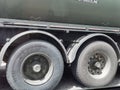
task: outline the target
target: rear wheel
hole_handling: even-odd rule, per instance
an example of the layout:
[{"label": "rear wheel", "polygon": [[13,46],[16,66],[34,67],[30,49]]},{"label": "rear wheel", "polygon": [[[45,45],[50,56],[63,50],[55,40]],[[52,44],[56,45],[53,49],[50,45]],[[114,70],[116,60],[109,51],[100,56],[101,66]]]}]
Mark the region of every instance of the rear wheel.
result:
[{"label": "rear wheel", "polygon": [[59,50],[53,45],[47,42],[43,41],[31,41],[27,43],[26,43],[15,50],[15,51],[12,55],[9,61],[7,68],[7,79],[12,88],[16,90],[51,90],[55,87],[56,87],[59,82],[60,81],[63,74],[64,65],[63,64],[63,59],[61,54]]},{"label": "rear wheel", "polygon": [[79,81],[85,85],[85,86],[94,87],[98,87],[103,86],[109,84],[114,77],[116,73],[117,69],[117,57],[116,53],[113,48],[112,46],[105,42],[101,41],[96,41],[94,42],[93,42],[87,45],[82,51],[78,53],[78,57],[77,58],[76,63],[73,64],[73,72],[78,81]]}]

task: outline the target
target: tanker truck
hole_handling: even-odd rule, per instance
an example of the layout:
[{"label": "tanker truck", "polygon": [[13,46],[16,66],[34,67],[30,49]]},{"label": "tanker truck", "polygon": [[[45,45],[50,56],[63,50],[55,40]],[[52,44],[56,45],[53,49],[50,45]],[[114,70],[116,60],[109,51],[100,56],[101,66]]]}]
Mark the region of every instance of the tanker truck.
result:
[{"label": "tanker truck", "polygon": [[[120,57],[120,0],[0,0],[0,70],[3,69],[3,63],[4,65],[4,74],[6,77],[8,82],[13,89],[18,90],[53,90],[57,86],[61,79],[64,71],[64,67],[69,66],[76,80],[82,85],[87,88],[100,88],[111,87],[115,86],[120,85],[120,83],[116,83],[112,86],[109,84],[113,82],[119,67]],[[0,72],[0,77],[2,74]]]}]

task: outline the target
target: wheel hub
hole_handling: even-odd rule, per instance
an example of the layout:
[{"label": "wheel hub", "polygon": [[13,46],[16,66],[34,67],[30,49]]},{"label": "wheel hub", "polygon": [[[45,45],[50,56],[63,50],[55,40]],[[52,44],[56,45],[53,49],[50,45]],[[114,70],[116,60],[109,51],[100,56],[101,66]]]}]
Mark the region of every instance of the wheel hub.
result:
[{"label": "wheel hub", "polygon": [[48,80],[49,80],[50,76],[51,77],[53,70],[53,68],[49,59],[47,56],[39,54],[35,54],[28,56],[28,58],[26,58],[22,66],[22,71],[25,82],[26,82],[32,85],[37,85],[42,84]]},{"label": "wheel hub", "polygon": [[98,75],[102,74],[102,70],[103,70],[106,64],[106,61],[104,55],[103,55],[100,53],[96,53],[92,56],[91,56],[88,62],[88,70],[90,74],[94,75]]}]

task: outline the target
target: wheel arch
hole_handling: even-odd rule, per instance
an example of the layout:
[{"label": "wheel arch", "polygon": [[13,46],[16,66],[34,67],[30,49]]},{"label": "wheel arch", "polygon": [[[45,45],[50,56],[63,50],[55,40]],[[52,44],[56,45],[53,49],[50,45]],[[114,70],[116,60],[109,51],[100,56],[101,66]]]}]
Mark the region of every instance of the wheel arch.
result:
[{"label": "wheel arch", "polygon": [[[74,62],[75,59],[80,48],[81,50],[82,46],[83,48],[85,44],[86,45],[88,42],[98,40],[104,41],[110,44],[114,49],[117,55],[118,61],[120,58],[120,53],[119,48],[116,42],[109,36],[105,34],[96,33],[92,34],[89,34],[86,36],[81,37],[75,41],[78,42],[74,44],[69,47],[67,53],[69,62],[71,63]],[[70,49],[71,48],[73,49]]]},{"label": "wheel arch", "polygon": [[11,45],[18,41],[20,41],[18,40],[28,35],[37,35],[40,37],[36,38],[34,39],[40,39],[41,37],[44,38],[42,37],[47,38],[48,38],[53,41],[50,42],[55,45],[60,51],[62,55],[65,62],[68,62],[66,50],[64,46],[57,37],[53,35],[50,33],[44,31],[36,30],[32,30],[28,31],[25,31],[14,36],[9,40],[5,43],[0,52],[0,64],[1,66],[2,62],[4,59],[8,49],[9,49]]}]

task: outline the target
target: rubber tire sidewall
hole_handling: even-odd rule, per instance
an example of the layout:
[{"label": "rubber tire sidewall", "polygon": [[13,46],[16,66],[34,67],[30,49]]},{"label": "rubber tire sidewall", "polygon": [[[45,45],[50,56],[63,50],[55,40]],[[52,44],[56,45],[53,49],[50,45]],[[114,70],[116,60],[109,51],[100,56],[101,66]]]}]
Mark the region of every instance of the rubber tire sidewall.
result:
[{"label": "rubber tire sidewall", "polygon": [[[97,41],[93,42],[89,44],[83,49],[81,53],[79,53],[79,56],[76,64],[78,65],[73,67],[76,69],[74,69],[75,71],[75,75],[78,81],[79,81],[84,85],[90,87],[99,87],[104,86],[110,83],[113,79],[117,71],[118,62],[117,61],[117,56],[113,48],[112,47],[112,46],[105,42],[101,41]],[[98,79],[93,78],[92,76],[87,73],[89,73],[87,67],[88,69],[88,57],[93,53],[97,51],[98,50],[99,52],[99,50],[103,52],[104,52],[104,54],[108,55],[110,63],[111,64],[109,70],[104,78]]]},{"label": "rubber tire sidewall", "polygon": [[[55,88],[60,81],[62,77],[63,73],[64,66],[63,61],[63,60],[62,56],[59,50],[53,45],[47,42],[43,41],[31,41],[23,45],[16,49],[14,53],[12,54],[8,64],[6,73],[7,79],[11,87],[16,90],[51,90]],[[27,56],[32,53],[36,53],[34,52],[41,52],[47,55],[50,59],[52,63],[54,68],[53,73],[51,77],[48,81],[41,85],[39,85],[33,86],[25,82],[22,75],[20,71],[21,65],[26,56]]]}]

